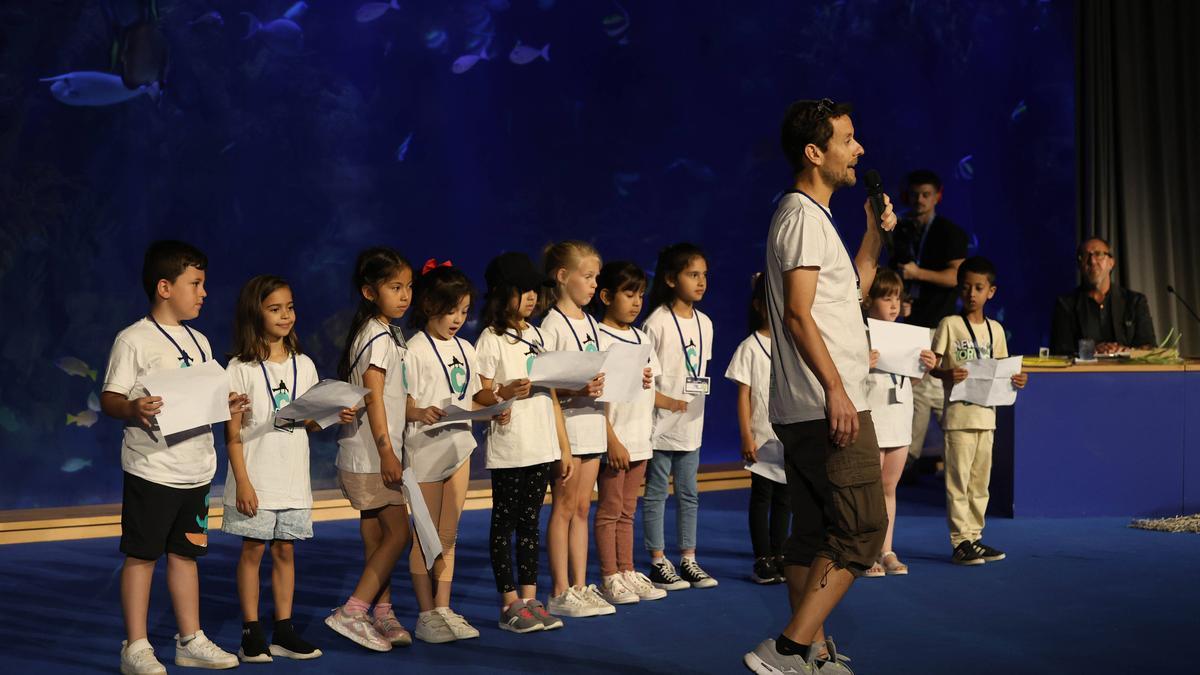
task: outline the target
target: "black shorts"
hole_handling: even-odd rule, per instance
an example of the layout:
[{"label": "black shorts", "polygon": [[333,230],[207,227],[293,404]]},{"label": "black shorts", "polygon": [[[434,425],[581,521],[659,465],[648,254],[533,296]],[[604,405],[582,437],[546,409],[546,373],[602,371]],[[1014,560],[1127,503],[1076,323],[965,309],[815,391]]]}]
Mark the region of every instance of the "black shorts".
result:
[{"label": "black shorts", "polygon": [[175,488],[155,483],[126,472],[124,476],[120,549],[125,555],[146,560],[157,560],[165,552],[191,558],[203,556],[207,551],[209,485],[186,489]]}]

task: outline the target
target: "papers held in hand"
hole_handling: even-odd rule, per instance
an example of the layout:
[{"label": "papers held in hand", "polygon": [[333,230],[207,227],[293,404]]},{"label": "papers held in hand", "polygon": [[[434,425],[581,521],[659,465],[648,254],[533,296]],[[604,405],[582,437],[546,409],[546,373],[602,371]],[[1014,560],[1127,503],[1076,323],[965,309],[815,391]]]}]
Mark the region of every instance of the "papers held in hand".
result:
[{"label": "papers held in hand", "polygon": [[339,422],[341,411],[346,408],[357,407],[369,390],[340,380],[327,379],[321,381],[275,414],[276,425],[293,421],[314,420],[319,427],[326,428]]},{"label": "papers held in hand", "polygon": [[161,397],[163,401],[161,411],[154,417],[159,431],[166,436],[230,419],[229,406],[230,382],[227,372],[217,363],[212,360],[186,368],[164,369],[150,373],[142,377],[141,381],[151,396]]},{"label": "papers held in hand", "polygon": [[432,569],[437,557],[444,553],[437,527],[433,522],[418,482],[413,471],[405,470],[402,475],[402,489],[410,510],[419,545],[424,558],[427,569]]},{"label": "papers held in hand", "polygon": [[756,452],[757,461],[753,463],[746,463],[745,468],[751,472],[781,484],[787,483],[783,454],[783,445],[779,440],[771,439],[762,445]]},{"label": "papers held in hand", "polygon": [[467,422],[481,420],[489,420],[494,417],[501,414],[512,406],[514,400],[510,399],[490,406],[476,409],[462,408],[455,404],[445,405],[442,410],[447,414],[438,421],[438,425],[454,422]]},{"label": "papers held in hand", "polygon": [[961,366],[968,371],[968,378],[952,386],[949,401],[964,401],[983,406],[1005,406],[1015,404],[1016,390],[1011,381],[1012,376],[1020,373],[1022,365],[1022,356],[1000,359],[979,359],[966,362]]},{"label": "papers held in hand", "polygon": [[924,377],[925,371],[920,361],[921,351],[930,349],[931,339],[929,329],[919,326],[887,321],[882,321],[871,318],[868,322],[871,344],[871,348],[879,352],[879,359],[875,369],[883,372],[907,376],[918,380]]},{"label": "papers held in hand", "polygon": [[616,343],[603,353],[607,355],[601,370],[605,375],[603,395],[596,399],[600,402],[628,402],[636,400],[645,390],[643,386],[643,374],[649,363],[652,347],[649,343],[635,344]]},{"label": "papers held in hand", "polygon": [[552,351],[539,354],[535,356],[529,378],[532,384],[542,387],[573,391],[582,389],[602,371],[607,357],[607,352]]}]

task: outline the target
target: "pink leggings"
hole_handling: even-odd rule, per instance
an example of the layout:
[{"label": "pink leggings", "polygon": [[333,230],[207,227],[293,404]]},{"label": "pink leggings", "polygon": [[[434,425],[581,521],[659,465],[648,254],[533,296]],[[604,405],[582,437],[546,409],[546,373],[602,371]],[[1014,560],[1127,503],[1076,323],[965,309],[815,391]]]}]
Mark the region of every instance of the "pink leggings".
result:
[{"label": "pink leggings", "polygon": [[598,475],[599,499],[594,524],[596,545],[599,556],[602,575],[607,577],[616,573],[633,570],[633,547],[634,521],[639,493],[645,474],[647,461],[632,462],[630,469],[625,471],[616,471],[606,462]]}]

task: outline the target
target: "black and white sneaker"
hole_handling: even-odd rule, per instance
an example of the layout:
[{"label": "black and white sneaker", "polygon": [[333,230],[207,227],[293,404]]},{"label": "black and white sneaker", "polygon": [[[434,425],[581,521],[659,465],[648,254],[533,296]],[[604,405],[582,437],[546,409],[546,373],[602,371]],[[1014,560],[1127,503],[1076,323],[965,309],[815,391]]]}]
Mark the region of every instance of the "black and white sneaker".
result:
[{"label": "black and white sneaker", "polygon": [[780,581],[774,558],[767,556],[756,559],[751,576],[752,581],[758,584],[774,584]]},{"label": "black and white sneaker", "polygon": [[654,587],[670,591],[675,591],[687,589],[691,587],[690,583],[681,578],[670,561],[664,558],[661,561],[652,563],[649,578]]},{"label": "black and white sneaker", "polygon": [[237,656],[242,662],[251,663],[267,663],[272,662],[272,658],[265,635],[260,623],[256,621],[245,623],[243,628],[240,648]]},{"label": "black and white sneaker", "polygon": [[1006,554],[999,550],[984,544],[981,539],[972,543],[977,552],[978,551],[983,560],[987,562],[995,562],[1006,558]]},{"label": "black and white sneaker", "polygon": [[972,542],[964,540],[957,545],[953,551],[952,556],[952,561],[954,564],[971,566],[986,564],[986,561]]},{"label": "black and white sneaker", "polygon": [[680,576],[694,588],[710,588],[718,586],[717,580],[713,578],[700,567],[694,558],[683,558],[680,564]]}]

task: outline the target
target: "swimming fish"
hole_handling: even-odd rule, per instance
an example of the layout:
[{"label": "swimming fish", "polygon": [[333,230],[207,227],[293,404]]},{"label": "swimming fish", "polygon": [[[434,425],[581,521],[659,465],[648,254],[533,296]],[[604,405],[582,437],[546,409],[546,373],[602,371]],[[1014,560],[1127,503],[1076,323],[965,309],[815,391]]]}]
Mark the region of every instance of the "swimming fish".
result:
[{"label": "swimming fish", "polygon": [[376,20],[383,16],[389,10],[401,10],[397,0],[390,0],[390,2],[369,2],[359,6],[355,14],[356,21],[360,23],[368,23]]},{"label": "swimming fish", "polygon": [[61,466],[59,470],[65,473],[74,473],[91,466],[93,463],[91,459],[74,458],[67,459]]},{"label": "swimming fish", "polygon": [[602,20],[602,24],[606,33],[610,37],[620,37],[630,28],[630,15],[620,3],[614,3],[619,11],[617,14],[611,14],[607,16]]},{"label": "swimming fish", "polygon": [[1025,101],[1026,100],[1020,100],[1010,114],[1011,121],[1015,122],[1029,110]]},{"label": "swimming fish", "polygon": [[99,418],[97,412],[86,409],[74,415],[66,414],[66,425],[73,425],[85,428],[89,428],[97,422]]},{"label": "swimming fish", "polygon": [[146,94],[156,99],[160,91],[159,83],[155,82],[132,90],[126,87],[119,76],[113,74],[90,71],[82,71],[69,73],[55,77],[43,78],[39,81],[52,83],[49,90],[56,99],[65,104],[75,106],[104,106],[118,104]]},{"label": "swimming fish", "polygon": [[99,397],[94,391],[89,394],[87,401],[87,405],[88,409],[94,412],[98,412],[101,411]]},{"label": "swimming fish", "polygon": [[219,11],[213,10],[201,15],[194,19],[188,22],[187,26],[204,25],[224,26],[224,21],[223,17]]},{"label": "swimming fish", "polygon": [[472,68],[481,60],[491,60],[487,53],[487,46],[485,45],[478,54],[468,54],[458,57],[453,63],[451,69],[454,74],[462,74],[468,71]]},{"label": "swimming fish", "polygon": [[427,49],[436,50],[440,49],[446,45],[448,41],[448,35],[445,30],[439,29],[431,29],[424,34],[424,42]]},{"label": "swimming fish", "polygon": [[409,148],[409,145],[413,137],[413,132],[410,132],[397,149],[396,154],[396,161],[400,163],[404,161]]},{"label": "swimming fish", "polygon": [[957,175],[960,179],[969,181],[973,179],[975,171],[973,165],[973,155],[966,155],[960,159],[957,165],[956,172]]},{"label": "swimming fish", "polygon": [[307,13],[308,5],[304,0],[300,0],[292,5],[281,17],[295,22],[302,18]]},{"label": "swimming fish", "polygon": [[550,44],[548,42],[540,51],[536,48],[524,45],[519,40],[510,53],[509,58],[512,63],[519,65],[525,65],[531,63],[539,57],[543,58],[546,62],[550,62],[549,53]]},{"label": "swimming fish", "polygon": [[705,164],[692,160],[684,158],[678,158],[671,162],[666,168],[667,172],[679,168],[683,168],[692,176],[702,181],[709,182],[715,179],[715,173],[712,168]]},{"label": "swimming fish", "polygon": [[69,356],[60,358],[55,361],[55,365],[65,372],[71,375],[90,378],[94,381],[97,377],[97,370],[91,369],[83,360]]},{"label": "swimming fish", "polygon": [[155,21],[143,20],[124,29],[118,57],[122,82],[128,89],[135,90],[141,86],[163,81],[167,67],[169,49],[166,38]]},{"label": "swimming fish", "polygon": [[618,172],[613,174],[613,184],[618,194],[622,197],[628,197],[631,193],[629,187],[640,179],[640,173],[630,173]]},{"label": "swimming fish", "polygon": [[247,40],[257,35],[261,36],[265,44],[273,51],[287,55],[297,55],[303,50],[303,31],[299,25],[289,18],[279,18],[264,24],[253,14],[246,12],[239,13],[248,18],[248,28],[243,40]]}]

